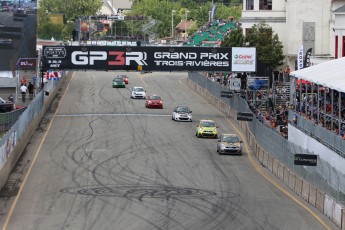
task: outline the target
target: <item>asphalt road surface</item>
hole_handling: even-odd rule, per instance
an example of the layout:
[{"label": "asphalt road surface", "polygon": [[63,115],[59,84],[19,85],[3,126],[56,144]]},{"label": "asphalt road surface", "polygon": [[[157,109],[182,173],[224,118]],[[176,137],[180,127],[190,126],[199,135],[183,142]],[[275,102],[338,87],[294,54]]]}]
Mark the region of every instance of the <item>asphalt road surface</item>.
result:
[{"label": "asphalt road surface", "polygon": [[[126,230],[166,230],[241,229],[245,230],[260,229],[264,230],[277,229],[336,229],[332,222],[315,209],[292,195],[284,194],[289,190],[274,179],[266,179],[261,173],[270,178],[270,174],[252,159],[245,139],[243,156],[219,155],[215,152],[217,140],[197,138],[194,133],[199,119],[214,119],[219,127],[219,133],[229,133],[238,132],[236,126],[185,85],[187,73],[126,73],[129,77],[129,85],[124,89],[112,89],[112,79],[117,72],[75,72],[64,95],[63,90],[58,96],[60,107],[55,103],[45,118],[46,127],[34,136],[26,151],[26,155],[31,156],[30,165],[24,170],[28,176],[22,177],[22,186],[16,197],[6,200],[6,208],[0,219],[3,230],[54,230],[58,229],[71,230],[101,230],[105,229]],[[145,100],[131,99],[129,89],[134,86],[144,86],[148,94],[158,94],[164,99],[164,109],[148,109],[144,107]],[[173,107],[180,104],[187,105],[192,109],[194,121],[188,123],[171,121],[171,114]],[[5,201],[1,199],[1,208]]]}]

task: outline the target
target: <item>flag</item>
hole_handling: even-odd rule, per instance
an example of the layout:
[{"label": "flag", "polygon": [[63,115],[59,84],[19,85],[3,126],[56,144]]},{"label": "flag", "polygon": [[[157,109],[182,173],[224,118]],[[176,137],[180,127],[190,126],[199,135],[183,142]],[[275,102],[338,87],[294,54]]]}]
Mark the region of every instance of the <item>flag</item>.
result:
[{"label": "flag", "polygon": [[309,48],[306,53],[305,55],[304,66],[305,68],[310,67],[311,63],[310,58],[311,58],[312,48]]},{"label": "flag", "polygon": [[61,73],[59,72],[48,70],[46,73],[46,79],[49,80],[59,80],[61,77]]},{"label": "flag", "polygon": [[213,4],[210,16],[210,22],[212,22],[213,21],[216,8],[216,4]]},{"label": "flag", "polygon": [[303,45],[302,45],[299,50],[298,52],[297,59],[297,65],[298,69],[297,67],[298,70],[303,69]]}]

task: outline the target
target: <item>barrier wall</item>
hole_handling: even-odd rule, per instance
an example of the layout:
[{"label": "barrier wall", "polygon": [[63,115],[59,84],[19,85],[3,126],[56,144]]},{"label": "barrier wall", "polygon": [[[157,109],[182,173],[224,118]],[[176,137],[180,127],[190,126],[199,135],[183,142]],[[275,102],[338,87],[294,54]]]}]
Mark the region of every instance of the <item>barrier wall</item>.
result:
[{"label": "barrier wall", "polygon": [[[302,178],[298,176],[291,170],[270,154],[264,151],[261,146],[257,143],[256,138],[250,131],[246,122],[240,121],[236,121],[240,126],[247,137],[248,143],[251,147],[253,151],[253,155],[257,158],[259,162],[277,177],[299,196],[306,201],[315,207],[325,215],[329,217],[339,228],[345,230],[345,214],[344,209],[341,205],[336,203],[333,199],[317,188]],[[197,84],[189,79],[188,78],[187,83],[189,87],[201,95],[203,95],[206,99],[231,118],[236,119],[236,111],[229,106],[219,102],[219,99]],[[228,108],[224,108],[224,106],[228,106]]]}]

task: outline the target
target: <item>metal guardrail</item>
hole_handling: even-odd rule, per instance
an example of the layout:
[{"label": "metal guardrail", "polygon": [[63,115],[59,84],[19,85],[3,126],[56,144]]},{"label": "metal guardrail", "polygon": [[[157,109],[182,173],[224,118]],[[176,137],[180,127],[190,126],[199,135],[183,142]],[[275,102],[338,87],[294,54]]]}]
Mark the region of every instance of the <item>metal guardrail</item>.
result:
[{"label": "metal guardrail", "polygon": [[[313,121],[307,119],[302,116],[298,116],[297,123],[296,127],[315,139],[316,139],[323,144],[334,151],[335,152],[337,152],[340,156],[345,157],[345,142],[341,137],[340,135],[334,134],[336,133],[330,131],[323,127],[321,127],[313,122]],[[291,123],[294,117],[294,111],[290,111],[289,113],[289,117],[288,118]]]},{"label": "metal guardrail", "polygon": [[[313,153],[289,141],[283,137],[274,129],[258,120],[254,117],[253,121],[247,122],[250,130],[255,137],[259,145],[267,152],[277,159],[297,175],[304,179],[336,199],[338,203],[345,204],[345,179],[344,181],[345,175],[327,162],[319,158],[317,166],[312,167],[304,166],[294,165],[294,154],[313,154]],[[221,85],[208,79],[200,73],[192,72],[189,75],[189,79],[208,91],[214,96],[226,103],[235,110],[241,112],[251,112],[247,102],[237,94],[234,94],[232,98],[228,98],[220,97],[220,92],[229,89]]]}]

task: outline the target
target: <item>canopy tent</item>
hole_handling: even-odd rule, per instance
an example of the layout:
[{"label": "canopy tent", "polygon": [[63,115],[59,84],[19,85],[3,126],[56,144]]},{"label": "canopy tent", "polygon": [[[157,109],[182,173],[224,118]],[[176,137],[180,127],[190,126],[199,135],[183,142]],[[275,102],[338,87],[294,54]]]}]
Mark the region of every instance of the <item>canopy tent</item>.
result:
[{"label": "canopy tent", "polygon": [[313,66],[296,71],[291,72],[290,75],[299,79],[310,81],[317,84],[336,90],[339,92],[345,92],[345,57],[329,61]]}]

